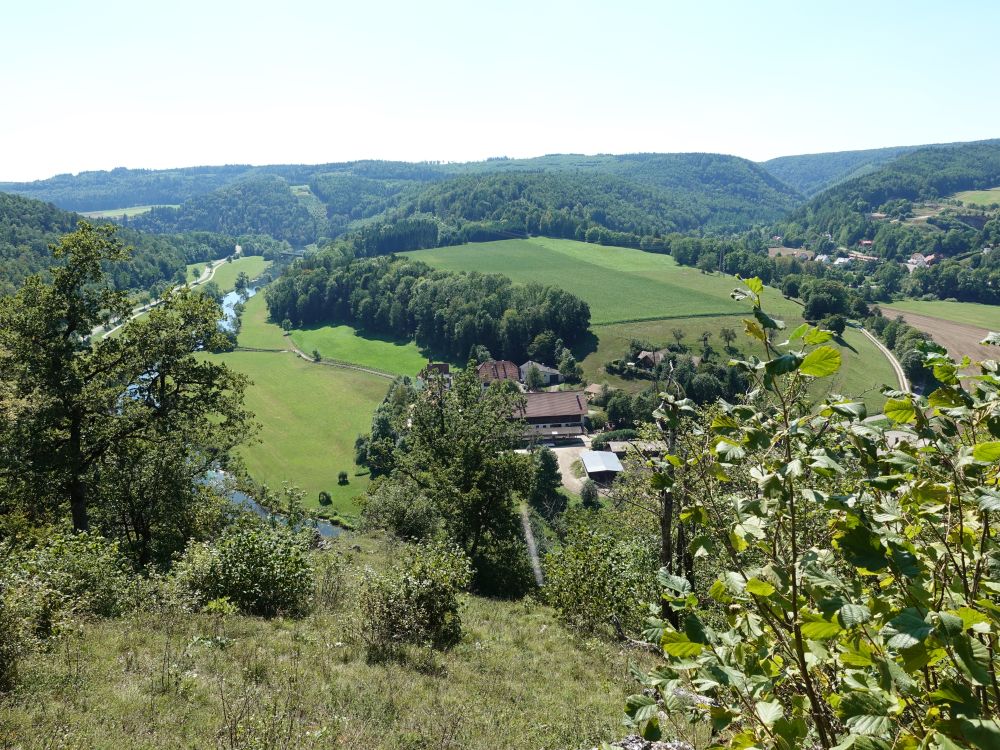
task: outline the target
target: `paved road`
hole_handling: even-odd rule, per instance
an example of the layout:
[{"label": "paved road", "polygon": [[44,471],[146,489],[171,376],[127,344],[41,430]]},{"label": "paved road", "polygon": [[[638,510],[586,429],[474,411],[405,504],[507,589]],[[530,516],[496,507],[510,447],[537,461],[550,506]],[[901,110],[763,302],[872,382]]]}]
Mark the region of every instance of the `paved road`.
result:
[{"label": "paved road", "polygon": [[891,351],[875,336],[865,328],[861,328],[862,333],[864,333],[887,358],[895,371],[899,385],[899,389],[903,391],[910,391],[910,384],[899,361]]},{"label": "paved road", "polygon": [[[118,322],[110,329],[104,330],[104,326],[97,326],[91,332],[91,337],[98,335],[103,331],[105,337],[113,333],[124,325],[159,305],[163,301],[158,299],[137,307],[133,309],[131,314],[125,319]],[[219,266],[226,262],[224,258],[207,265],[198,279],[189,285],[193,287],[206,283],[214,277],[215,272]],[[175,291],[187,286],[187,284],[183,284],[173,287]]]}]

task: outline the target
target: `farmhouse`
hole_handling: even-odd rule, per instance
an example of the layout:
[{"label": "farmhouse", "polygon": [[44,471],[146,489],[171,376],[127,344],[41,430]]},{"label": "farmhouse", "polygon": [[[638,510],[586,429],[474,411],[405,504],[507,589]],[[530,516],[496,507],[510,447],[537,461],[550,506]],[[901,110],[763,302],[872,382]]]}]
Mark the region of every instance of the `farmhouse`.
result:
[{"label": "farmhouse", "polygon": [[639,352],[638,356],[636,357],[635,364],[640,367],[651,369],[663,361],[666,350],[652,351],[643,350]]},{"label": "farmhouse", "polygon": [[482,384],[486,386],[495,381],[502,380],[508,380],[516,382],[520,379],[520,372],[516,364],[507,360],[489,360],[477,366],[477,374]]},{"label": "farmhouse", "polygon": [[580,459],[590,479],[600,483],[610,483],[619,472],[623,471],[623,467],[615,453],[608,451],[596,451],[586,450],[580,452]]},{"label": "farmhouse", "polygon": [[452,376],[450,372],[450,365],[447,363],[436,363],[429,360],[425,367],[421,370],[417,377],[419,381],[425,383],[434,378],[441,378],[444,382],[446,387],[450,389],[452,381]]},{"label": "farmhouse", "polygon": [[526,441],[545,439],[559,440],[577,437],[584,434],[584,419],[588,409],[586,399],[582,391],[524,393],[524,406],[516,410],[511,418],[524,420],[526,425],[523,437]]},{"label": "farmhouse", "polygon": [[526,380],[528,372],[531,367],[535,367],[540,372],[546,386],[560,383],[562,379],[561,375],[557,369],[529,360],[519,367],[520,378],[522,382]]}]

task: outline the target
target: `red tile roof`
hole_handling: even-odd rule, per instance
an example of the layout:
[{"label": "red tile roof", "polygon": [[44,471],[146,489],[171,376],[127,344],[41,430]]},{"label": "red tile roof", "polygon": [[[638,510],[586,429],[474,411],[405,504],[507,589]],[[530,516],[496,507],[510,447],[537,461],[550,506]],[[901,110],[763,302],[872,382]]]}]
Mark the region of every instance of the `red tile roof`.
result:
[{"label": "red tile roof", "polygon": [[520,377],[519,368],[513,362],[505,360],[498,361],[494,360],[490,360],[481,364],[477,368],[477,373],[480,380],[484,383],[489,383],[495,380],[509,380],[518,381]]}]

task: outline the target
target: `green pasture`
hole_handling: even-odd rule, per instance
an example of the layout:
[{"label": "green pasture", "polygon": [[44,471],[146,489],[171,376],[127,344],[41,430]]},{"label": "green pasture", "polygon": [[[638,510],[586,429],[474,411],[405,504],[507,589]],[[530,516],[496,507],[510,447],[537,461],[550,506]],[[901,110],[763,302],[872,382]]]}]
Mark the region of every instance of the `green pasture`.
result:
[{"label": "green pasture", "polygon": [[[357,516],[356,498],[367,489],[369,479],[354,462],[354,441],[357,435],[369,431],[373,412],[387,391],[390,381],[364,372],[320,365],[305,361],[290,352],[235,352],[213,356],[254,381],[247,391],[246,405],[257,417],[261,430],[255,442],[240,449],[249,473],[255,480],[279,489],[286,481],[304,490],[309,507],[318,508],[318,492],[329,492],[334,502],[330,508],[349,518]],[[260,294],[248,300],[239,339],[240,346],[280,349],[288,345],[281,328],[266,321],[266,306]],[[349,472],[349,484],[339,486],[337,476],[341,470]]]},{"label": "green pasture", "polygon": [[158,206],[148,205],[109,209],[104,209],[84,212],[80,212],[81,215],[90,218],[103,218],[112,219],[119,218],[123,216],[130,218],[149,212],[153,207],[161,207],[178,208],[176,204]]},{"label": "green pasture", "polygon": [[[229,262],[224,262],[217,267],[211,280],[215,282],[224,294],[235,289],[236,278],[240,272],[245,272],[250,279],[258,277],[271,265],[271,261],[266,260],[261,256],[244,256]],[[189,283],[197,280],[201,272],[212,262],[204,261],[187,265],[186,276]]]},{"label": "green pasture", "polygon": [[[405,253],[433,266],[449,270],[505,274],[516,282],[527,283],[533,282],[562,287],[586,300],[591,308],[591,323],[602,324],[640,320],[741,314],[746,307],[728,296],[738,282],[735,278],[720,274],[705,274],[695,269],[680,266],[669,255],[655,254],[627,248],[603,246],[567,240],[539,238],[470,244]],[[765,303],[777,315],[794,313],[797,305],[785,300],[776,290],[768,290]]]},{"label": "green pasture", "polygon": [[[700,335],[706,331],[711,334],[710,345],[722,362],[737,354],[762,353],[753,349],[753,343],[745,336],[742,319],[750,314],[750,303],[731,299],[732,289],[742,286],[737,278],[717,273],[708,274],[677,264],[672,257],[630,249],[539,237],[416,251],[406,254],[446,270],[502,273],[521,283],[535,282],[562,287],[589,302],[592,316],[592,334],[576,348],[587,380],[635,391],[648,387],[649,381],[626,380],[604,373],[603,364],[624,354],[633,337],[662,348],[674,340],[673,329],[681,329],[684,343],[694,355],[701,353]],[[843,343],[844,364],[840,373],[817,384],[818,393],[839,391],[846,395],[864,395],[870,409],[879,409],[884,400],[877,390],[884,383],[896,385],[890,364],[877,348],[857,331],[847,330]],[[786,321],[789,329],[802,322],[800,305],[783,297],[776,289],[764,288],[764,308],[769,314]],[[727,326],[737,333],[733,352],[727,351],[719,332]]]},{"label": "green pasture", "polygon": [[427,362],[427,358],[413,341],[406,342],[388,339],[362,337],[355,328],[345,325],[293,330],[290,336],[298,348],[310,354],[317,349],[323,358],[339,360],[377,369],[399,375],[415,376]]},{"label": "green pasture", "polygon": [[987,206],[993,204],[1000,204],[1000,187],[984,190],[963,191],[956,193],[953,197],[965,203],[980,206]]},{"label": "green pasture", "polygon": [[1000,306],[976,303],[954,302],[939,300],[930,301],[904,300],[890,304],[880,304],[884,315],[891,317],[893,312],[911,313],[974,326],[983,328],[993,331],[1000,331]]}]

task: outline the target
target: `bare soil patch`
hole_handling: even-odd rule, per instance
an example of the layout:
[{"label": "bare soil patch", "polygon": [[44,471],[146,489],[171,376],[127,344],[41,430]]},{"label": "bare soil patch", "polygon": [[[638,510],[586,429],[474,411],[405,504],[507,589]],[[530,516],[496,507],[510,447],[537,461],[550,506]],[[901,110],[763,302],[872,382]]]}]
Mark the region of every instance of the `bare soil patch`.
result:
[{"label": "bare soil patch", "polygon": [[945,347],[951,356],[957,359],[967,356],[974,362],[996,358],[998,354],[996,348],[984,346],[979,343],[988,333],[987,329],[980,327],[908,312],[900,312],[896,310],[883,310],[884,315],[891,319],[898,315],[915,328],[930,334],[937,343]]}]

